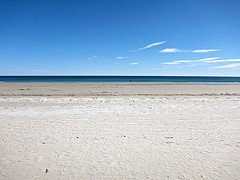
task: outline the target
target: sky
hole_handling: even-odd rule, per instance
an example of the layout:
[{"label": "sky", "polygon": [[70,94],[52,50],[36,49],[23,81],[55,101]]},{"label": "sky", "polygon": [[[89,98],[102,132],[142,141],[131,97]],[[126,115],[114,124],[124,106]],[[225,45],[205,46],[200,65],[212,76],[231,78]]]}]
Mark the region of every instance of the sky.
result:
[{"label": "sky", "polygon": [[148,75],[211,76],[240,76],[240,0],[234,0],[108,0],[7,0],[0,0],[0,75]]}]

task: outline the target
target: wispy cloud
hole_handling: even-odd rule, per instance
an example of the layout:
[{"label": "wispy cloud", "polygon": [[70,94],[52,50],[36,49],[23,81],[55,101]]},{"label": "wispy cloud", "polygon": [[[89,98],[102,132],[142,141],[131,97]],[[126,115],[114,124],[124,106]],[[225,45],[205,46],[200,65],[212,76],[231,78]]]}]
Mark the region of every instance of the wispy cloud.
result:
[{"label": "wispy cloud", "polygon": [[162,63],[162,64],[169,65],[177,65],[181,63],[191,63],[202,62],[207,63],[216,61],[221,57],[211,57],[209,58],[197,59],[189,60],[191,59],[185,60],[178,60],[167,62]]},{"label": "wispy cloud", "polygon": [[216,63],[229,62],[240,62],[240,59],[222,59],[224,60],[218,59],[220,60],[216,60],[204,61],[202,62],[209,63]]},{"label": "wispy cloud", "polygon": [[130,57],[124,56],[121,56],[117,57],[117,59],[128,59]]},{"label": "wispy cloud", "polygon": [[220,66],[211,67],[211,68],[218,69],[223,69],[227,68],[236,69],[234,68],[239,69],[240,67],[240,63],[233,63],[235,64],[231,64]]},{"label": "wispy cloud", "polygon": [[160,53],[181,53],[186,52],[197,53],[201,53],[216,52],[220,50],[215,49],[206,49],[192,50],[185,50],[174,48],[167,48],[162,50],[161,49]]},{"label": "wispy cloud", "polygon": [[186,66],[193,67],[197,66],[197,64],[196,64],[190,64]]},{"label": "wispy cloud", "polygon": [[189,51],[183,50],[182,50],[175,48],[167,48],[162,50],[161,49],[160,53],[176,53],[187,52]]},{"label": "wispy cloud", "polygon": [[88,58],[88,60],[92,60],[98,58],[98,56],[96,55],[93,56]]},{"label": "wispy cloud", "polygon": [[196,60],[175,60],[177,61],[165,62],[161,64],[168,65],[177,65],[181,63],[191,63],[195,61]]},{"label": "wispy cloud", "polygon": [[135,52],[147,49],[157,46],[158,46],[165,43],[167,41],[161,41],[159,42],[153,43],[146,46],[138,49],[136,50],[135,51]]},{"label": "wispy cloud", "polygon": [[15,69],[10,69],[14,71],[18,71],[31,72],[42,73],[51,72],[49,70],[37,69],[32,69],[18,68],[13,68]]},{"label": "wispy cloud", "polygon": [[197,60],[195,61],[202,62],[207,62],[215,60],[220,59],[220,57],[208,57],[210,58],[205,58]]},{"label": "wispy cloud", "polygon": [[165,62],[161,64],[168,65],[175,65],[179,64],[179,63],[172,61],[174,62]]},{"label": "wispy cloud", "polygon": [[215,52],[220,51],[216,49],[201,49],[199,50],[192,50],[192,53],[202,53]]},{"label": "wispy cloud", "polygon": [[[240,62],[240,59],[220,59],[220,57],[208,57],[210,58],[206,58],[194,60],[177,60],[169,62],[165,62],[161,64],[166,65],[178,65],[184,63],[191,63],[186,66],[194,66],[201,65],[203,63],[219,63],[236,62]],[[240,69],[240,63],[232,63],[234,64],[230,64],[219,66],[210,67],[210,68],[217,69]],[[201,64],[198,63],[200,62]]]},{"label": "wispy cloud", "polygon": [[178,60],[173,62],[180,63],[190,63],[194,61],[192,60]]},{"label": "wispy cloud", "polygon": [[129,64],[131,65],[136,65],[140,64],[136,62],[132,62],[132,63]]}]

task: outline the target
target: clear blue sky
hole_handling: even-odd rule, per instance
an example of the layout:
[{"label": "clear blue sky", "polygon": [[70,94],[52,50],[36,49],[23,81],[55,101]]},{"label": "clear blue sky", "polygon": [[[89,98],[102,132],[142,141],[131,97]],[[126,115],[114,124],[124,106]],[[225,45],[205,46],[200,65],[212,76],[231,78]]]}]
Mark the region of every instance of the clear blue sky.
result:
[{"label": "clear blue sky", "polygon": [[240,0],[234,0],[109,0],[0,0],[0,75],[119,75],[226,75],[235,76],[240,75]]}]

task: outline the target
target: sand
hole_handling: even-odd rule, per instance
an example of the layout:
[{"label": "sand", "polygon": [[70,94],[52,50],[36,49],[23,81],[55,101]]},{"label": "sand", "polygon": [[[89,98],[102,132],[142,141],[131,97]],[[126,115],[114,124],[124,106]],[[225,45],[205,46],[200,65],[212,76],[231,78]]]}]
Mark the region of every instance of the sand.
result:
[{"label": "sand", "polygon": [[236,95],[240,96],[240,83],[230,83],[226,84],[216,83],[210,83],[206,84],[200,83],[0,83],[0,96],[81,96],[79,97],[86,96],[155,96],[184,95],[188,96],[213,95]]},{"label": "sand", "polygon": [[141,83],[137,84],[117,83],[67,83],[0,83],[0,179],[144,179],[240,179],[240,84],[163,84]]}]

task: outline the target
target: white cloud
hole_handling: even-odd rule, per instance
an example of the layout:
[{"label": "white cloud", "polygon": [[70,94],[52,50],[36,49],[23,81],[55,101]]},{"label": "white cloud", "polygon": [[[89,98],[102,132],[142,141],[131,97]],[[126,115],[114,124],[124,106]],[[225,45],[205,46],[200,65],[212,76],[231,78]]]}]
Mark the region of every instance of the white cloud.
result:
[{"label": "white cloud", "polygon": [[181,63],[190,63],[194,61],[192,60],[175,60],[177,61],[165,62],[161,64],[170,65],[177,65]]},{"label": "white cloud", "polygon": [[199,50],[193,50],[190,52],[195,53],[202,53],[215,52],[220,51],[216,49],[201,49]]},{"label": "white cloud", "polygon": [[197,64],[196,64],[191,64],[186,66],[193,67],[197,66]]},{"label": "white cloud", "polygon": [[211,57],[209,58],[205,58],[197,60],[195,61],[202,62],[206,62],[216,60],[221,58],[219,57]]},{"label": "white cloud", "polygon": [[37,72],[41,73],[42,71],[42,73],[47,72],[51,72],[49,70],[35,69],[29,69],[19,68],[15,68],[10,70],[16,71],[20,71],[33,72]]},{"label": "white cloud", "polygon": [[160,53],[175,53],[188,52],[187,50],[182,50],[175,48],[168,48],[161,50]]},{"label": "white cloud", "polygon": [[128,59],[130,57],[124,56],[121,56],[117,57],[117,59]]},{"label": "white cloud", "polygon": [[191,60],[178,60],[173,62],[180,63],[189,63],[194,61]]},{"label": "white cloud", "polygon": [[216,63],[229,62],[240,62],[240,59],[224,59],[222,60],[217,60],[205,61],[203,62],[210,63]]},{"label": "white cloud", "polygon": [[231,64],[220,66],[211,67],[211,68],[218,69],[232,68],[234,69],[235,68],[240,68],[240,63],[233,63],[235,64]]},{"label": "white cloud", "polygon": [[215,61],[221,57],[209,57],[211,58],[206,58],[194,60],[177,60],[169,62],[165,62],[161,64],[176,65],[182,63],[189,63],[202,62],[206,62],[206,63],[210,62]]},{"label": "white cloud", "polygon": [[92,60],[98,58],[98,56],[96,55],[93,56],[88,58],[90,60]]},{"label": "white cloud", "polygon": [[135,52],[147,49],[160,45],[165,43],[165,41],[160,41],[162,42],[158,42],[150,44],[144,47],[140,48],[136,50],[135,51]]},{"label": "white cloud", "polygon": [[140,64],[136,62],[132,62],[132,63],[129,64],[131,65],[136,65]]},{"label": "white cloud", "polygon": [[168,65],[176,65],[180,63],[174,62],[165,62],[161,64]]},{"label": "white cloud", "polygon": [[193,50],[183,50],[175,48],[167,48],[162,50],[161,49],[160,53],[181,53],[186,52],[197,53],[201,53],[216,52],[220,50],[212,49],[207,49]]},{"label": "white cloud", "polygon": [[[208,57],[210,58],[206,58],[194,60],[177,60],[169,62],[165,62],[161,64],[166,65],[178,65],[182,63],[191,63],[191,64],[187,66],[195,66],[199,65],[198,62],[207,63],[217,63],[236,62],[240,62],[240,59],[220,59],[220,57]],[[209,68],[220,69],[229,68],[236,69],[240,69],[240,63],[233,63],[235,64],[230,64],[221,66],[217,66],[211,67]]]}]

